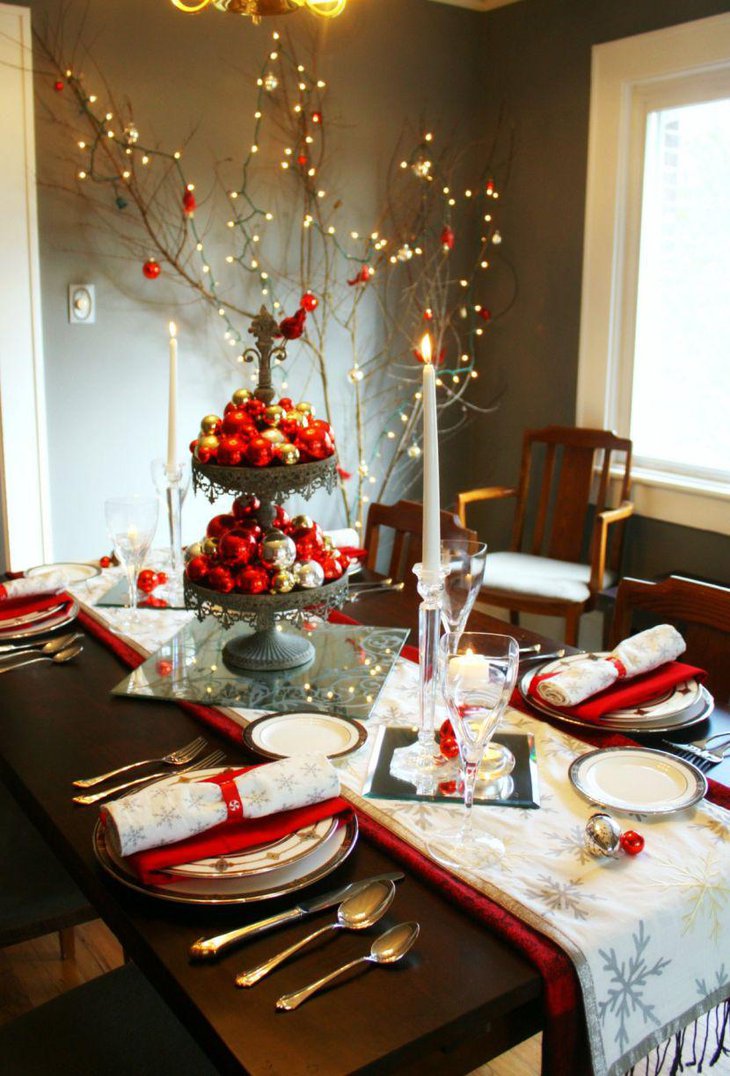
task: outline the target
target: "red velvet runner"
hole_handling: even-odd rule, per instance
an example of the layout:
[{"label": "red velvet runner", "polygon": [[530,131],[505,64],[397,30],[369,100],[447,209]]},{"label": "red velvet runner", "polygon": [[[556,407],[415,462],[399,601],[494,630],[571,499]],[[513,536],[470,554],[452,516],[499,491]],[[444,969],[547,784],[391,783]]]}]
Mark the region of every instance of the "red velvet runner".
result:
[{"label": "red velvet runner", "polygon": [[[358,819],[362,832],[374,843],[392,855],[440,893],[447,896],[466,912],[486,925],[533,964],[542,976],[546,1017],[542,1045],[542,1076],[575,1076],[592,1071],[580,987],[573,963],[558,945],[464,882],[452,875],[369,816],[358,810]],[[81,610],[79,622],[130,667],[135,668],[146,659],[93,617]],[[214,709],[191,702],[177,701],[180,707],[240,744],[242,737],[240,726]],[[584,731],[579,737],[589,744],[599,747],[633,745],[633,741],[619,734]],[[710,779],[708,799],[730,810],[730,789]],[[330,617],[333,623],[358,624],[357,620],[335,611]],[[418,663],[418,649],[412,646],[405,646],[401,655]],[[533,716],[537,716],[519,700],[513,697],[512,704]]]}]

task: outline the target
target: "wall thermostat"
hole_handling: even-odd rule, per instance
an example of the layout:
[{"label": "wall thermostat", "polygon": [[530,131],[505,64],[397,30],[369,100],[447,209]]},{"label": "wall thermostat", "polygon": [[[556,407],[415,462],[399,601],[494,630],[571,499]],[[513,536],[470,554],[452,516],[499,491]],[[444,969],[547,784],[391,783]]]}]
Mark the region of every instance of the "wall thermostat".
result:
[{"label": "wall thermostat", "polygon": [[69,285],[68,296],[68,305],[69,323],[74,324],[95,324],[96,309],[95,300],[95,286],[87,284]]}]

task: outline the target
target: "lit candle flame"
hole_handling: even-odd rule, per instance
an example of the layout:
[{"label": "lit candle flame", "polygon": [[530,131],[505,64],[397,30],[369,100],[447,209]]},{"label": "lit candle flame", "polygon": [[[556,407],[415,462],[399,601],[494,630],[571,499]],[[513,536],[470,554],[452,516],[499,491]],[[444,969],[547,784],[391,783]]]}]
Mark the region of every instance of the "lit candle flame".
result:
[{"label": "lit candle flame", "polygon": [[430,335],[425,332],[420,344],[420,352],[424,363],[431,365],[432,361],[432,347]]},{"label": "lit candle flame", "polygon": [[171,338],[175,338],[177,334],[177,327],[174,321],[170,321],[169,326],[169,334]]}]

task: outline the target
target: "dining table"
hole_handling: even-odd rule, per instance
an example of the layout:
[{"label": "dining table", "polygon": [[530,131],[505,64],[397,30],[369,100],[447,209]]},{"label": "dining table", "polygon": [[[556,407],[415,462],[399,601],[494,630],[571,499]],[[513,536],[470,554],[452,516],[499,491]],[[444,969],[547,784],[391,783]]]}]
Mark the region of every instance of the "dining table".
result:
[{"label": "dining table", "polygon": [[[368,951],[362,937],[342,932],[335,957],[331,944],[308,951],[305,966],[294,961],[249,991],[235,989],[234,976],[243,966],[253,964],[333,918],[333,909],[277,933],[259,937],[213,962],[191,962],[190,945],[202,936],[219,934],[291,907],[292,897],[226,907],[167,903],[130,890],[108,876],[95,857],[92,838],[98,810],[73,804],[71,782],[79,776],[104,772],[133,759],[157,757],[197,736],[202,730],[196,715],[171,701],[116,696],[109,693],[129,670],[117,655],[87,630],[81,657],[60,669],[40,662],[0,677],[0,775],[122,946],[221,1072],[258,1074],[429,1073],[466,1073],[544,1028],[544,978],[526,955],[382,844],[363,831],[351,856],[305,895],[322,892],[350,881],[390,872],[403,872],[395,902],[382,924],[416,920],[421,928],[417,945],[399,965],[359,975],[292,1013],[277,1012],[275,998]],[[410,643],[417,643],[418,597],[411,588],[361,594],[343,611],[362,624],[410,629]],[[474,610],[468,628],[514,635],[522,645],[540,644],[550,652],[557,642]],[[220,746],[232,766],[257,761],[239,744],[208,726],[203,730],[211,750]],[[711,731],[730,730],[730,711],[718,706],[705,728]],[[712,777],[730,785],[729,759],[713,770]]]}]

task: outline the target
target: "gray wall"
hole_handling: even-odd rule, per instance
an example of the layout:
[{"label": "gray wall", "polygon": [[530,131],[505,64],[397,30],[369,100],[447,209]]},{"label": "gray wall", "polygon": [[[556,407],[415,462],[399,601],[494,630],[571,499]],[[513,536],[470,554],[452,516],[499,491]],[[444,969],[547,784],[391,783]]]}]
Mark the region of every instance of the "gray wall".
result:
[{"label": "gray wall", "polygon": [[[518,268],[519,300],[509,315],[491,329],[490,378],[480,381],[485,400],[492,386],[508,384],[499,410],[485,426],[472,426],[459,477],[461,486],[514,483],[518,475],[521,430],[550,423],[573,424],[575,412],[592,45],[727,11],[726,0],[524,0],[486,15],[482,31],[481,103],[486,120],[504,99],[516,127],[516,153],[509,193],[504,205],[504,252]],[[630,527],[625,572],[645,576],[675,568],[730,583],[730,540],[726,537],[646,519],[634,519]],[[505,508],[473,513],[483,533],[496,545],[508,541],[510,514]]]}]

